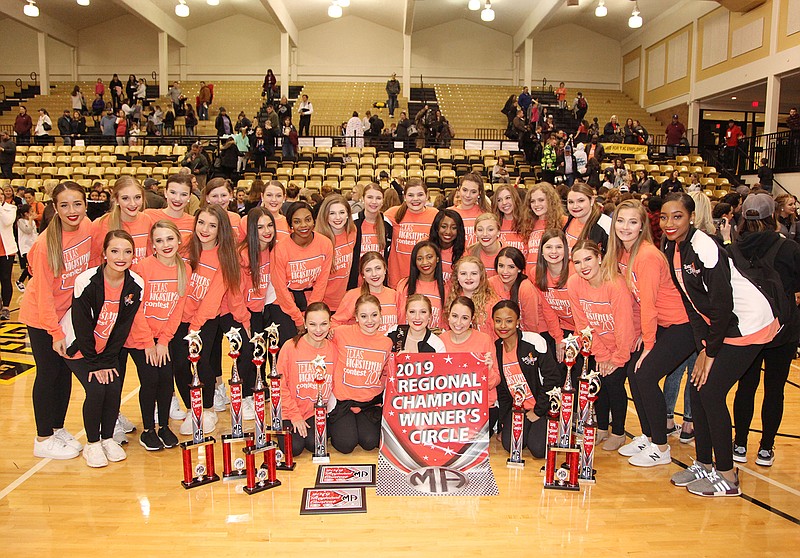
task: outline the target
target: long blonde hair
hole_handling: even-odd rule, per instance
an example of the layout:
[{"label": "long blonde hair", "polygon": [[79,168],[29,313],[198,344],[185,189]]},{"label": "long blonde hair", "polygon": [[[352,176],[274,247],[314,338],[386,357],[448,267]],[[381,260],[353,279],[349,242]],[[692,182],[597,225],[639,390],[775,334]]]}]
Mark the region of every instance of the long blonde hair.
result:
[{"label": "long blonde hair", "polygon": [[[64,253],[62,240],[63,232],[63,225],[57,210],[46,228],[47,261],[53,271],[53,277],[58,278],[64,268],[63,257]],[[58,196],[65,191],[71,190],[80,194],[86,205],[86,194],[84,188],[73,181],[64,181],[59,184],[53,189],[52,196],[54,206],[57,206],[58,200]]]},{"label": "long blonde hair", "polygon": [[[173,261],[177,269],[178,293],[181,297],[185,294],[188,277],[186,271],[186,267],[180,250],[176,250],[173,256]],[[163,219],[156,222],[152,227],[149,235],[151,244],[153,243],[153,235],[156,229],[163,228],[168,229],[175,234],[180,244],[182,236],[174,222]]]},{"label": "long blonde hair", "polygon": [[713,221],[712,211],[709,199],[703,192],[690,192],[689,194],[695,202],[695,212],[694,225],[697,229],[702,231],[711,236],[715,235],[717,231]]},{"label": "long blonde hair", "polygon": [[612,216],[612,221],[607,251],[601,265],[601,273],[605,281],[614,281],[620,274],[619,263],[626,250],[622,242],[616,233],[615,224],[619,215],[622,210],[631,210],[635,211],[642,227],[640,233],[631,248],[625,275],[625,282],[632,291],[633,287],[632,271],[634,262],[643,243],[653,243],[648,214],[642,203],[634,199],[628,199],[621,202],[616,208]]},{"label": "long blonde hair", "polygon": [[335,247],[335,235],[328,221],[328,213],[331,207],[336,204],[343,205],[346,211],[346,222],[344,228],[344,232],[348,236],[355,232],[355,226],[352,217],[349,204],[343,196],[338,194],[333,194],[324,198],[319,207],[315,227],[315,231],[327,237]]},{"label": "long blonde hair", "polygon": [[[497,227],[498,233],[497,242],[499,242],[502,249],[502,244],[499,233],[501,226],[500,220],[496,214],[491,212],[485,212],[476,217],[474,224],[475,229],[477,229],[478,224],[484,221],[493,221]],[[469,248],[469,253],[473,256],[479,257],[482,250],[482,243],[477,242]]]},{"label": "long blonde hair", "polygon": [[513,205],[512,214],[512,230],[524,237],[525,219],[525,214],[523,204],[517,189],[510,185],[506,184],[497,187],[494,192],[492,207],[493,211],[498,218],[502,229],[502,222],[505,216],[499,209],[497,200],[501,192],[506,191],[510,193]]},{"label": "long blonde hair", "polygon": [[470,298],[473,302],[475,306],[475,311],[473,315],[473,326],[477,328],[479,324],[481,324],[487,319],[486,309],[491,301],[499,298],[490,285],[486,273],[485,267],[480,258],[470,255],[463,255],[455,264],[454,262],[450,280],[451,284],[446,303],[442,308],[449,308],[457,297],[464,296],[463,289],[458,281],[458,271],[463,264],[472,263],[477,265],[479,270],[480,276],[479,284],[475,291]]},{"label": "long blonde hair", "polygon": [[113,206],[110,212],[102,218],[107,220],[108,230],[113,230],[122,229],[121,211],[119,203],[117,199],[121,190],[127,187],[133,186],[138,188],[142,196],[142,205],[139,211],[140,215],[146,208],[146,200],[145,191],[142,185],[137,179],[132,176],[123,176],[116,180],[112,189],[111,197],[114,202]]},{"label": "long blonde hair", "polygon": [[531,208],[531,199],[533,194],[538,191],[542,191],[545,195],[547,202],[547,211],[544,217],[545,221],[545,229],[560,229],[563,225],[565,215],[560,196],[553,186],[546,182],[541,182],[529,188],[525,196],[522,209],[524,217],[523,222],[523,238],[528,239],[535,228],[536,224],[540,218],[535,214]]}]

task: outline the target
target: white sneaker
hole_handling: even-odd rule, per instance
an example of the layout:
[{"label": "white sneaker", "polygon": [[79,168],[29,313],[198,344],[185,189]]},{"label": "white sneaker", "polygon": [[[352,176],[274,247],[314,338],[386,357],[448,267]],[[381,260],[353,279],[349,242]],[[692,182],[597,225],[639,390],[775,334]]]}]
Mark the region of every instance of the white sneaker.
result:
[{"label": "white sneaker", "polygon": [[109,462],[118,462],[126,459],[127,455],[123,448],[116,442],[112,439],[104,439],[101,443],[102,449]]},{"label": "white sneaker", "polygon": [[54,431],[54,437],[61,441],[68,446],[78,451],[82,451],[83,445],[75,439],[73,435],[63,428]]},{"label": "white sneaker", "polygon": [[123,444],[128,443],[128,440],[124,428],[121,423],[118,419],[115,425],[113,435],[113,440],[119,444]]},{"label": "white sneaker", "polygon": [[226,400],[226,396],[224,384],[218,384],[215,389],[214,394],[214,401],[213,410],[221,412],[226,409],[226,403],[230,402],[229,398]]},{"label": "white sneaker", "polygon": [[[171,400],[170,411],[169,415],[171,419],[176,420],[185,420],[187,413],[181,409],[180,404],[177,397],[173,395]],[[166,426],[165,424],[161,426]]]},{"label": "white sneaker", "polygon": [[656,444],[651,443],[637,454],[629,458],[628,462],[632,465],[642,467],[651,467],[659,465],[671,464],[671,451],[669,445],[663,453]]},{"label": "white sneaker", "polygon": [[179,429],[179,433],[183,435],[192,435],[193,431],[192,416],[189,414],[187,414]]},{"label": "white sneaker", "polygon": [[120,413],[117,420],[124,430],[125,433],[131,433],[136,430],[136,426],[126,417]]},{"label": "white sneaker", "polygon": [[96,442],[94,443],[87,443],[83,449],[83,456],[88,466],[94,468],[104,467],[108,465],[108,460],[102,446],[101,442]]},{"label": "white sneaker", "polygon": [[630,457],[635,455],[641,451],[651,443],[645,435],[640,435],[633,438],[631,442],[619,448],[618,453],[623,456]]},{"label": "white sneaker", "polygon": [[66,444],[54,434],[42,441],[34,438],[34,449],[33,453],[35,457],[63,460],[70,459],[77,457],[80,452],[74,448]]},{"label": "white sneaker", "polygon": [[242,416],[243,420],[255,420],[255,413],[254,400],[252,396],[247,397],[243,398],[242,403]]},{"label": "white sneaker", "polygon": [[204,434],[209,434],[215,430],[218,419],[216,412],[212,410],[204,410],[203,417],[203,428]]}]

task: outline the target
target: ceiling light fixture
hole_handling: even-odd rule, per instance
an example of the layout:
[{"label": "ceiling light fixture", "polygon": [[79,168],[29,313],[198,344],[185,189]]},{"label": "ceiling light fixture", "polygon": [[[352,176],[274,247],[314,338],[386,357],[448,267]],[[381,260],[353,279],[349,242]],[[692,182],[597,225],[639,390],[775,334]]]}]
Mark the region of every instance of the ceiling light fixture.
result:
[{"label": "ceiling light fixture", "polygon": [[332,18],[338,18],[342,17],[342,7],[338,4],[336,0],[331,4],[328,9],[328,16]]},{"label": "ceiling light fixture", "polygon": [[90,0],[77,0],[77,4],[81,6],[89,6],[90,4]]},{"label": "ceiling light fixture", "polygon": [[601,18],[606,16],[608,12],[607,8],[605,5],[605,0],[599,0],[598,6],[596,8],[595,13],[596,17],[597,17]]},{"label": "ceiling light fixture", "polygon": [[737,100],[737,97],[735,96],[731,96],[731,100]]},{"label": "ceiling light fixture", "polygon": [[220,0],[207,0],[207,4],[211,6],[218,6],[220,2]]},{"label": "ceiling light fixture", "polygon": [[185,0],[179,0],[179,2],[175,8],[175,14],[179,17],[184,17],[184,18],[189,16],[190,12],[189,6],[186,4]]},{"label": "ceiling light fixture", "polygon": [[24,15],[31,17],[39,17],[39,9],[35,4],[34,0],[26,0],[29,2],[24,6],[23,11]]},{"label": "ceiling light fixture", "polygon": [[641,15],[640,17],[640,12],[638,8],[638,2],[639,1],[635,2],[633,10],[628,22],[629,28],[636,29],[641,27],[643,22]]},{"label": "ceiling light fixture", "polygon": [[468,9],[472,11],[476,11],[480,10],[481,4],[480,0],[469,0],[468,5]]},{"label": "ceiling light fixture", "polygon": [[485,4],[485,8],[481,13],[481,20],[485,22],[492,22],[495,18],[495,13],[491,7],[491,1],[487,0]]}]

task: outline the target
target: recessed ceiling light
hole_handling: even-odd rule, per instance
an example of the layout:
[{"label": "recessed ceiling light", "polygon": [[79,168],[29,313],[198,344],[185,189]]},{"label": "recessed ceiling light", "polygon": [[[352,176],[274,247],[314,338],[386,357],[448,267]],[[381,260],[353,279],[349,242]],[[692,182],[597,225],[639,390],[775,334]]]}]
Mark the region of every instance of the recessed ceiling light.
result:
[{"label": "recessed ceiling light", "polygon": [[737,100],[737,96],[731,96],[731,100]]}]

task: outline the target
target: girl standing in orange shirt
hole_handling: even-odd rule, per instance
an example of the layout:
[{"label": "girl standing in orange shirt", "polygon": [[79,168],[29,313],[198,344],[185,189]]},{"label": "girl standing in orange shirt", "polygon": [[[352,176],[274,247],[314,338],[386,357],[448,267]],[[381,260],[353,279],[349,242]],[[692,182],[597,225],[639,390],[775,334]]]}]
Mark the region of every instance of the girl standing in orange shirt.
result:
[{"label": "girl standing in orange shirt", "polygon": [[514,246],[523,253],[527,252],[527,243],[524,228],[524,207],[516,188],[510,185],[501,185],[495,188],[493,210],[500,223],[500,239],[505,246]]},{"label": "girl standing in orange shirt", "polygon": [[540,297],[532,283],[528,279],[524,272],[525,266],[525,257],[522,251],[514,247],[507,246],[497,254],[495,266],[498,274],[489,278],[489,283],[494,292],[502,299],[511,300],[520,305],[521,312],[520,323],[523,331],[539,332],[539,303]]},{"label": "girl standing in orange shirt", "polygon": [[[541,311],[538,332],[543,334],[554,351],[559,362],[563,361],[564,348],[562,342],[564,336],[575,331],[575,326],[570,302],[566,286],[571,271],[568,261],[568,249],[566,236],[561,229],[547,229],[541,239],[542,243],[534,272],[533,280],[541,298],[539,307]],[[552,316],[556,318],[555,323]]]},{"label": "girl standing in orange shirt", "polygon": [[[285,201],[285,189],[282,183],[276,180],[272,180],[263,186],[263,190],[261,194],[261,206],[272,214],[275,222],[276,232],[276,242],[288,237],[290,233],[288,223],[285,216],[280,212]],[[247,234],[247,226],[248,216],[244,216],[239,224],[239,239],[243,240]],[[257,187],[255,180],[252,186],[253,189]]]},{"label": "girl standing in orange shirt", "polygon": [[234,230],[238,229],[240,224],[241,218],[238,213],[229,210],[230,203],[233,198],[233,189],[230,180],[218,177],[208,181],[203,191],[203,198],[200,202],[204,204],[216,205],[223,209],[229,217],[230,223]]},{"label": "girl standing in orange shirt", "polygon": [[315,226],[315,231],[330,240],[333,246],[333,258],[328,283],[323,301],[334,312],[338,309],[340,302],[346,291],[353,266],[358,267],[358,255],[354,254],[356,236],[356,228],[353,222],[349,205],[343,196],[334,194],[326,197],[320,205]]},{"label": "girl standing in orange shirt", "polygon": [[143,186],[136,179],[130,176],[126,176],[117,179],[112,190],[113,208],[110,213],[100,218],[93,223],[92,236],[92,261],[99,261],[102,256],[103,240],[108,231],[123,229],[133,237],[135,244],[134,265],[153,253],[150,241],[150,230],[152,226],[152,218],[144,212],[146,206]]},{"label": "girl standing in orange shirt", "polygon": [[459,260],[466,250],[465,242],[466,238],[463,221],[459,213],[451,209],[442,209],[436,216],[430,229],[429,240],[439,248],[442,265],[443,280],[447,283],[451,278],[453,264]]},{"label": "girl standing in orange shirt", "polygon": [[165,193],[167,205],[164,209],[148,209],[144,211],[154,222],[163,219],[167,219],[175,223],[181,235],[181,239],[184,243],[188,241],[193,231],[194,217],[186,212],[192,196],[192,176],[184,174],[176,174],[168,176]]},{"label": "girl standing in orange shirt", "polygon": [[379,331],[384,334],[398,324],[397,291],[385,286],[386,278],[386,262],[380,253],[372,251],[364,254],[361,258],[359,266],[359,274],[363,280],[361,287],[349,290],[342,299],[337,312],[332,318],[333,327],[355,324],[355,302],[361,295],[372,294],[380,300],[382,321]]},{"label": "girl standing in orange shirt", "polygon": [[446,307],[450,306],[457,297],[464,296],[471,299],[475,305],[474,326],[477,330],[486,333],[494,338],[494,327],[491,313],[493,307],[500,299],[489,284],[484,267],[480,259],[473,256],[464,256],[456,263],[450,283]]},{"label": "girl standing in orange shirt", "polygon": [[442,276],[440,256],[436,245],[429,241],[424,241],[417,244],[412,251],[412,266],[410,276],[401,280],[397,287],[397,303],[398,323],[406,323],[405,309],[407,298],[416,293],[422,294],[432,299],[432,313],[430,327],[434,329],[439,329],[443,327],[443,310],[446,293],[446,288]]},{"label": "girl standing in orange shirt", "polygon": [[399,206],[390,208],[386,211],[385,215],[392,225],[392,239],[388,262],[389,274],[389,286],[396,289],[399,281],[409,275],[412,261],[411,252],[418,242],[429,239],[431,225],[438,211],[431,207],[427,207],[427,188],[420,178],[412,177],[406,181],[404,189],[404,202]]},{"label": "girl standing in orange shirt", "polygon": [[466,234],[466,245],[471,246],[477,242],[477,238],[475,232],[476,218],[483,213],[491,212],[491,210],[486,197],[484,184],[481,175],[476,173],[467,173],[460,178],[460,185],[457,192],[460,196],[461,202],[452,208],[460,214],[463,220]]},{"label": "girl standing in orange shirt", "polygon": [[548,183],[540,182],[528,189],[523,204],[523,238],[527,239],[527,275],[531,278],[535,277],[536,266],[544,232],[549,229],[561,229],[566,221],[560,197],[554,187]]}]

